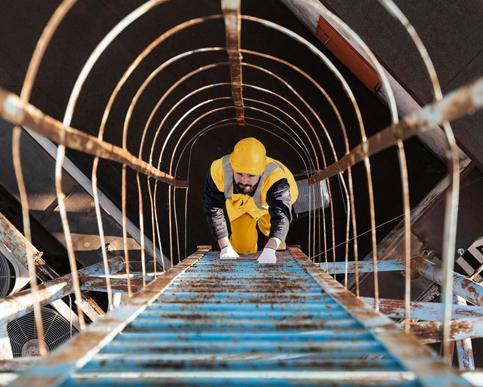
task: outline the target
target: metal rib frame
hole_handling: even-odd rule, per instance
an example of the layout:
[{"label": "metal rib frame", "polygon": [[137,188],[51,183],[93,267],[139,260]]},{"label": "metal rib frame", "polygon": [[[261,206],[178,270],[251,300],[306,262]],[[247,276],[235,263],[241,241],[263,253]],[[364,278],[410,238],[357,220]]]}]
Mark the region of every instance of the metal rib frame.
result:
[{"label": "metal rib frame", "polygon": [[[333,211],[331,207],[331,213],[333,219],[332,211]],[[353,208],[353,206],[352,204],[350,208]],[[213,15],[213,18],[215,18],[215,15]],[[356,250],[356,243],[355,245],[354,244]],[[345,182],[344,184],[344,189],[345,187]],[[348,231],[348,229],[346,233],[347,235]],[[196,52],[196,50],[192,51],[195,52]],[[346,196],[347,198],[347,194],[346,192]],[[333,239],[334,241],[334,237],[333,235]],[[351,184],[348,185],[351,186]],[[347,229],[349,228],[348,226]],[[324,130],[325,132],[325,129]],[[330,139],[329,140],[330,142]],[[349,216],[349,213],[348,214]],[[325,217],[324,218],[325,220]],[[347,241],[347,238],[346,239]],[[347,253],[346,254],[347,256]]]},{"label": "metal rib frame", "polygon": [[[449,157],[447,161],[451,183],[446,198],[445,219],[444,221],[443,252],[442,256],[445,267],[446,284],[443,288],[443,297],[445,306],[443,316],[443,353],[449,364],[451,361],[449,343],[449,337],[450,333],[449,322],[451,318],[452,285],[451,280],[451,272],[454,265],[455,235],[457,220],[457,209],[459,198],[459,184],[460,180],[459,173],[458,149],[452,128],[448,120],[443,120],[442,124],[444,132],[448,142]],[[429,76],[435,100],[441,101],[443,96],[439,80],[432,61],[426,48],[413,26],[392,0],[378,0],[381,4],[388,12],[392,16],[404,27],[414,44],[420,55]],[[406,308],[409,308],[409,303],[408,288],[410,288],[410,278],[406,278]],[[406,261],[406,267],[410,263]]]},{"label": "metal rib frame", "polygon": [[[454,164],[458,159],[454,157],[455,141],[448,123],[444,118],[452,119],[451,113],[436,122],[442,122],[448,139],[449,148],[453,157],[449,157],[450,172],[452,179],[452,184],[451,189],[448,194],[445,222],[445,242],[443,260],[445,263],[446,275],[448,276],[450,272],[448,268],[452,266],[451,252],[454,245],[454,235],[450,232],[454,227],[456,222],[458,193],[458,178],[457,169]],[[153,7],[165,1],[148,1],[125,18],[108,34],[94,51],[83,69],[77,81],[70,99],[65,119],[69,120],[74,112],[76,101],[85,80],[89,74],[90,70],[104,50],[116,37],[121,31],[138,18],[146,13]],[[392,120],[393,138],[388,137],[381,140],[386,146],[397,145],[401,168],[403,194],[405,229],[405,235],[406,239],[405,250],[406,271],[408,267],[410,246],[408,242],[408,237],[410,230],[408,205],[409,199],[407,185],[407,176],[405,173],[405,158],[403,144],[404,135],[400,135],[401,128],[407,128],[403,125],[397,126],[397,117],[394,106],[394,99],[389,88],[386,91],[390,101]],[[56,26],[74,3],[74,1],[64,1],[59,7],[46,28],[32,59],[26,79],[26,88],[22,90],[21,102],[25,102],[25,95],[30,93],[33,80],[44,51],[50,38],[49,35],[54,33]],[[62,222],[66,238],[70,261],[74,275],[76,271],[75,263],[75,259],[70,241],[70,233],[64,206],[63,203],[64,196],[61,188],[62,166],[65,150],[63,143],[65,135],[70,136],[71,132],[65,126],[61,126],[57,134],[60,141],[56,166],[56,181],[57,195],[62,218]],[[430,75],[435,93],[435,97],[437,101],[441,100],[442,96],[434,69],[420,40],[412,27],[393,3],[389,0],[379,0],[393,16],[400,21],[407,30],[421,54]],[[366,168],[369,187],[369,195],[371,211],[371,231],[373,246],[373,255],[375,272],[377,270],[377,246],[375,246],[375,226],[374,219],[375,212],[372,191],[372,181],[370,170],[369,157],[372,153],[367,150],[375,143],[365,138],[364,127],[360,126],[362,138],[362,144],[358,147],[363,149],[359,155],[364,162]],[[240,21],[243,17],[244,19],[260,23],[264,25],[275,29],[288,35],[306,46],[315,53],[311,45],[292,32],[276,25],[268,21],[247,16],[241,16],[239,10],[239,1],[237,0],[236,19],[238,24],[237,39],[232,41],[239,45],[240,31]],[[470,111],[481,107],[481,88],[481,78],[467,94],[473,94],[470,99],[473,99],[469,106],[460,101],[453,104],[463,108],[465,114]],[[351,153],[346,146],[346,155],[339,161],[332,146],[335,159],[335,163],[327,168],[329,169],[335,165],[343,165],[346,160],[350,159],[350,165],[344,167],[342,171],[337,172],[344,183],[344,179],[342,173],[347,169],[349,180],[349,193],[352,193],[352,181],[350,171],[350,167],[354,162],[354,154],[358,152],[355,148]],[[127,245],[126,220],[126,184],[125,173],[126,163],[123,163],[122,202],[122,223],[124,247],[126,258],[128,257]],[[354,34],[355,38],[371,59],[383,81],[384,88],[388,85],[381,67],[375,58],[358,36]],[[445,331],[444,337],[448,338],[448,308],[452,307],[448,299],[451,295],[451,287],[445,287],[445,315],[443,323]],[[94,169],[93,171],[93,189],[96,206],[96,214],[98,218],[99,230],[101,238],[101,247],[105,247],[102,241],[103,234],[102,223],[100,219],[100,209],[98,200],[96,200],[97,188],[97,182],[94,178]],[[355,220],[355,211],[353,207],[353,198],[345,189],[346,201],[350,202],[351,214],[352,212],[354,238],[357,236]],[[150,190],[151,209],[151,213],[157,224],[159,242],[161,242],[157,212],[155,209],[156,193],[154,195],[154,204]],[[239,101],[243,106],[243,100],[241,90],[243,84],[241,81],[241,54],[242,50],[238,47],[237,51],[240,76],[238,84],[240,90],[239,97]],[[19,157],[18,138],[18,128],[14,129],[14,139],[17,138],[17,142],[14,146],[13,153],[17,155],[14,159],[14,164],[18,166]],[[139,202],[140,222],[142,222],[143,215],[142,204],[142,193],[138,175],[138,196]],[[345,24],[332,14],[328,14],[330,18],[351,34],[354,33]],[[333,207],[331,205],[333,253],[335,262],[335,241],[334,226]],[[375,305],[377,310],[378,302],[378,295],[377,272],[374,276],[375,286]],[[211,18],[216,19],[222,17],[221,15],[214,15],[203,18],[197,19],[196,23],[203,22]],[[409,301],[408,284],[410,279],[406,273],[406,291],[405,298],[407,306]],[[183,29],[194,21],[188,21],[177,26],[170,31]],[[18,173],[19,168],[16,168],[16,173],[19,184],[20,191],[22,191],[23,181],[22,177]],[[126,150],[127,126],[125,126],[123,132],[123,150]],[[349,223],[347,223],[346,234],[346,262],[348,255],[348,247]],[[172,239],[171,232],[172,223],[171,218],[171,205],[170,208],[169,216],[170,238],[170,251],[172,251],[171,243]],[[359,119],[360,114],[356,102],[351,100]],[[409,316],[409,308],[406,307],[406,328],[408,328]],[[354,244],[355,259],[357,263],[357,238]],[[314,234],[312,251],[315,253],[315,222],[314,225]],[[301,0],[312,5],[317,8],[316,2],[307,0]],[[162,156],[164,149],[164,144],[158,162],[158,169],[161,162]],[[356,273],[356,291],[358,296],[358,273]],[[28,206],[22,205],[23,212],[28,214]],[[448,355],[447,339],[445,341],[445,355]],[[126,115],[126,119],[129,120],[132,109]],[[321,154],[324,160],[324,167],[326,166],[324,154],[321,149]],[[28,231],[28,220],[24,221],[26,229]],[[142,240],[141,242],[142,254],[144,254],[144,248]],[[174,154],[171,159],[170,170],[171,172]],[[105,249],[102,249],[103,259],[106,255]],[[129,68],[127,73],[133,69],[134,62]],[[168,186],[170,198],[171,204],[171,188]],[[351,97],[351,92],[345,89],[349,97]],[[311,247],[310,238],[309,240],[309,256]],[[98,140],[102,140],[102,135],[100,132]],[[347,285],[347,270],[345,276],[345,282]],[[169,135],[165,141],[165,145],[169,139]],[[80,137],[82,140],[82,133],[78,133]],[[180,139],[176,145],[175,149],[177,149]],[[155,182],[155,192],[156,192],[157,182]],[[320,123],[325,131],[326,131],[321,121]],[[148,187],[150,187],[149,183],[150,179],[148,177]],[[145,273],[144,263],[143,265],[143,273]],[[417,128],[416,131],[421,131],[421,128]],[[318,136],[316,136],[317,141],[320,143]],[[142,145],[139,153],[142,154]],[[381,149],[377,150],[372,149],[375,153]],[[436,104],[435,106],[440,107],[441,105]],[[106,119],[110,113],[107,112]],[[324,227],[324,238],[325,236],[325,225]],[[110,288],[108,282],[106,287]],[[178,252],[179,250],[179,239],[178,242]],[[446,284],[450,285],[447,279]],[[23,205],[25,200],[21,200]],[[163,271],[164,269],[164,259],[163,261]],[[438,107],[435,111],[439,112]],[[341,81],[344,87],[344,81]],[[331,141],[328,135],[329,143]],[[155,141],[153,141],[153,150]],[[328,181],[330,190],[330,181]],[[309,238],[311,233],[309,229]],[[170,255],[172,260],[173,254]],[[320,53],[316,54],[320,57]],[[317,176],[316,180],[321,176]],[[323,218],[325,223],[325,215]],[[314,151],[317,158],[317,153]],[[111,300],[109,304],[111,307]],[[193,121],[190,128],[194,123]]]},{"label": "metal rib frame", "polygon": [[[350,87],[342,75],[330,60],[319,50],[312,44],[292,31],[286,28],[266,20],[250,16],[242,15],[242,19],[258,23],[267,27],[273,29],[290,37],[303,45],[316,55],[330,70],[338,79],[346,95],[349,99],[354,109],[361,135],[362,142],[366,141],[366,137],[364,125],[359,107]],[[363,160],[367,178],[369,203],[371,222],[371,239],[374,258],[374,262],[377,262],[377,253],[375,219],[375,211],[372,184],[372,176],[369,158],[368,157]],[[317,8],[317,2],[313,1],[307,1]],[[374,276],[375,285],[377,285],[377,276]],[[353,30],[348,29],[351,34]],[[334,21],[338,23],[338,19]]]},{"label": "metal rib frame", "polygon": [[[354,245],[354,249],[356,250],[356,242]],[[138,60],[141,55],[137,57],[139,58],[135,60],[138,62]],[[197,52],[197,50],[195,50],[191,53]],[[160,43],[160,40],[157,40],[158,43]],[[351,186],[350,182],[349,181],[349,186]],[[144,138],[144,134],[143,132],[143,136]],[[350,173],[349,171],[349,175],[350,177]],[[345,188],[345,184],[344,182],[344,186]],[[151,78],[151,75],[150,77],[147,78]],[[149,46],[152,47],[152,45]],[[350,206],[353,207],[353,205]],[[324,236],[325,238],[325,233]],[[346,254],[347,256],[347,251]],[[163,35],[165,35],[164,33]],[[327,250],[326,248],[325,250]],[[144,54],[144,51],[143,52]],[[292,67],[293,69],[293,66]],[[320,86],[319,87],[320,89]],[[345,136],[345,133],[344,134]],[[329,140],[330,142],[330,139]],[[141,147],[142,149],[142,146]],[[349,213],[348,214],[349,216]],[[319,228],[320,230],[320,227]],[[346,233],[347,235],[347,232]],[[347,238],[346,239],[347,241]]]},{"label": "metal rib frame", "polygon": [[[75,4],[77,0],[64,0],[56,9],[43,30],[32,55],[22,87],[20,99],[23,103],[28,103],[30,99],[32,90],[36,79],[39,68],[46,50],[54,34],[64,17]],[[22,132],[19,125],[15,125],[13,129],[12,138],[12,159],[20,197],[22,216],[22,221],[25,237],[28,242],[32,243],[29,213],[29,206],[28,197],[23,175],[20,153],[20,141]],[[36,328],[39,333],[39,351],[42,356],[47,354],[48,349],[45,340],[44,330],[40,304],[37,294],[38,290],[37,278],[34,263],[32,250],[27,242],[26,248],[27,264],[34,301],[34,310],[35,324]],[[80,310],[79,315],[80,328],[84,328],[84,322],[81,316],[82,312]],[[75,286],[78,288],[78,282]]]},{"label": "metal rib frame", "polygon": [[[174,173],[178,175],[179,164],[188,146],[190,146],[186,172],[185,176],[189,179],[192,153],[197,141],[201,138],[202,135],[213,130],[225,127],[231,127],[237,122],[233,119],[224,119],[216,122],[200,130],[198,134],[190,139],[183,147],[177,160],[174,169]],[[272,131],[264,127],[252,123],[249,121],[263,121],[264,125],[272,126],[276,129],[283,131],[283,129],[272,123],[267,121],[254,119],[249,116],[245,116],[245,123],[246,127],[253,127],[259,130],[270,133],[285,143],[292,148],[304,165],[305,170],[310,171],[304,158],[294,146],[284,138],[282,136],[278,135],[276,131]],[[189,188],[185,189],[184,214],[184,256],[187,256],[187,232],[188,200]],[[179,233],[178,226],[176,206],[176,190],[173,191],[173,211],[175,216],[176,232]],[[181,257],[181,254],[178,246],[178,256]],[[176,237],[179,241],[179,236]],[[309,177],[307,173],[307,178]]]},{"label": "metal rib frame", "polygon": [[[228,107],[220,107],[222,108],[212,109],[198,117],[192,122],[188,125],[179,138],[176,147],[177,147],[180,142],[183,138],[188,132],[198,121],[212,113],[230,108]],[[268,115],[275,119],[284,125],[290,130],[293,131],[288,124],[274,115],[264,110],[255,108],[250,106],[246,105],[244,110],[254,110]],[[220,97],[209,100],[197,105],[190,110],[193,110],[202,105],[218,100],[229,99],[229,97]],[[170,133],[173,133],[176,128],[180,122],[189,112],[181,118],[171,130]],[[291,117],[287,116],[289,118],[302,130],[304,129]],[[156,200],[156,193],[157,185],[155,182],[155,190],[154,194]],[[162,154],[157,164],[160,165]],[[275,106],[268,104],[271,108]],[[177,148],[171,153],[174,154]],[[265,104],[265,103],[260,101],[256,101]],[[171,236],[171,229],[170,234]],[[249,101],[249,99],[246,100]]]}]

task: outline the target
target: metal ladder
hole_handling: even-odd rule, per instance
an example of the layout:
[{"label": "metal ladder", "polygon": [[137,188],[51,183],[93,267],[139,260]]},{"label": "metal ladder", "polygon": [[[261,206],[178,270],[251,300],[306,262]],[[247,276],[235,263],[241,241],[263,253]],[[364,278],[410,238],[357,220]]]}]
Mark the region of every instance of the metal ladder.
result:
[{"label": "metal ladder", "polygon": [[46,358],[40,360],[11,384],[17,386],[34,385],[245,385],[303,385],[307,384],[330,385],[469,385],[466,381],[455,374],[434,353],[411,336],[404,333],[388,318],[374,311],[309,261],[299,249],[293,248],[278,254],[278,264],[262,266],[253,257],[230,261],[220,261],[217,253],[201,249],[155,281],[128,302],[114,310]]}]

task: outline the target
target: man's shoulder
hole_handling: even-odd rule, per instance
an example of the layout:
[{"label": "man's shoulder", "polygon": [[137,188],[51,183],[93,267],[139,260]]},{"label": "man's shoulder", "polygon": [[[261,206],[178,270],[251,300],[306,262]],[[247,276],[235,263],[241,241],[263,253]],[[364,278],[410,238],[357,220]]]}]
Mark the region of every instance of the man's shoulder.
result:
[{"label": "man's shoulder", "polygon": [[222,165],[223,157],[222,157],[218,159],[215,159],[211,164],[211,169],[213,169],[215,167],[221,167]]}]

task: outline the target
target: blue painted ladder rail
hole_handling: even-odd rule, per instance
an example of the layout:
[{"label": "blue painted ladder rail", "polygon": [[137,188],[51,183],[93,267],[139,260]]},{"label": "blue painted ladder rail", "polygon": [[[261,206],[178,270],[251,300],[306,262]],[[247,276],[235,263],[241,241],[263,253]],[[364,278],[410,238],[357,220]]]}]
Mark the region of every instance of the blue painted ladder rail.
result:
[{"label": "blue painted ladder rail", "polygon": [[274,265],[258,265],[255,257],[229,261],[220,261],[217,253],[201,247],[196,253],[154,281],[144,290],[135,295],[128,304],[120,306],[22,374],[11,385],[197,385],[336,385],[437,385],[468,385],[438,358],[434,353],[411,336],[405,334],[388,318],[374,311],[309,261],[299,249],[293,248],[278,254],[278,263]]}]

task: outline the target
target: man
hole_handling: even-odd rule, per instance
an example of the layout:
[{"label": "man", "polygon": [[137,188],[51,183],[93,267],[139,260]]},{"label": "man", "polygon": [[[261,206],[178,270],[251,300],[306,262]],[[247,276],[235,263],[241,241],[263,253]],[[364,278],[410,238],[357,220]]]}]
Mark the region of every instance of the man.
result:
[{"label": "man", "polygon": [[[267,157],[264,145],[255,138],[251,137],[240,140],[236,145],[232,153],[213,162],[206,180],[203,200],[204,210],[211,233],[218,243],[221,250],[220,259],[236,259],[241,254],[249,254],[256,253],[258,248],[257,242],[258,238],[257,226],[262,233],[269,238],[258,260],[259,263],[276,263],[276,257],[275,252],[280,246],[284,246],[290,223],[292,218],[291,209],[298,196],[298,189],[292,173],[279,161]],[[228,232],[224,214],[225,206],[231,229],[231,235],[228,239]]]}]

